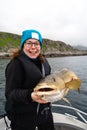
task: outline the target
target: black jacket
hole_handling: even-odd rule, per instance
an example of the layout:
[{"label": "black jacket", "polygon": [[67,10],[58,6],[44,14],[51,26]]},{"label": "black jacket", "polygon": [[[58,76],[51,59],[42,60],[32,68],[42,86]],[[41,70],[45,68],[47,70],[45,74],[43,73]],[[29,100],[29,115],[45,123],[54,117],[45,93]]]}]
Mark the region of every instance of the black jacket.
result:
[{"label": "black jacket", "polygon": [[[43,77],[41,67],[39,61],[39,68],[38,68],[35,60],[34,62],[27,57],[26,57],[22,54],[21,56],[14,59],[9,62],[11,63],[8,64],[5,72],[6,76],[6,87],[5,91],[6,101],[5,109],[7,114],[11,121],[15,121],[18,122],[19,120],[19,124],[25,121],[25,124],[28,124],[27,119],[29,119],[33,122],[36,117],[37,113],[37,105],[39,104],[33,101],[32,101],[31,97],[31,93],[33,90],[33,89],[42,78]],[[45,76],[50,74],[51,69],[46,59],[45,58],[45,62],[43,64],[45,71]],[[42,109],[50,105],[49,104],[49,103],[45,104],[40,104],[40,109]]]}]

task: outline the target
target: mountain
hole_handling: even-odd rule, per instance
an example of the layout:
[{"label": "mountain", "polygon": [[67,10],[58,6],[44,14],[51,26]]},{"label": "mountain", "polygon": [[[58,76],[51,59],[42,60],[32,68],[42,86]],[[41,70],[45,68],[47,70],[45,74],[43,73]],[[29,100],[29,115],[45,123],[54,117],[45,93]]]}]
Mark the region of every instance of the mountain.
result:
[{"label": "mountain", "polygon": [[[43,42],[42,53],[47,56],[52,56],[50,57],[55,56],[63,56],[78,55],[85,55],[87,54],[87,50],[85,53],[85,51],[81,51],[77,49],[76,49],[70,45],[67,44],[61,41],[55,41],[48,39],[43,38]],[[21,35],[14,34],[5,32],[0,32],[0,52],[3,52],[8,53],[9,51],[9,49],[14,48],[16,48],[20,47]]]},{"label": "mountain", "polygon": [[77,45],[78,46],[73,46],[74,49],[83,50],[87,50],[87,46]]},{"label": "mountain", "polygon": [[[15,48],[19,47],[20,42],[21,38],[21,36],[16,34],[1,32],[0,33],[0,51],[8,51],[9,48]],[[52,50],[56,49],[54,50],[66,51],[73,50],[73,47],[69,46],[71,45],[68,45],[61,41],[55,41],[48,39],[43,39],[43,51],[49,51],[49,49]]]}]

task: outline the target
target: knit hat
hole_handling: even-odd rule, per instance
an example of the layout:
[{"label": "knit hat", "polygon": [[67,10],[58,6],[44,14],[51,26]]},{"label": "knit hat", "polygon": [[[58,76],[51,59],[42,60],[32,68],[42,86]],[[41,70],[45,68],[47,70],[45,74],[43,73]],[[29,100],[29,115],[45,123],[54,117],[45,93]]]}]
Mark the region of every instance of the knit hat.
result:
[{"label": "knit hat", "polygon": [[32,30],[24,30],[22,33],[21,41],[20,46],[21,48],[23,46],[24,42],[28,39],[34,38],[38,40],[40,43],[41,48],[42,46],[42,37],[40,33],[36,30],[30,29]]}]

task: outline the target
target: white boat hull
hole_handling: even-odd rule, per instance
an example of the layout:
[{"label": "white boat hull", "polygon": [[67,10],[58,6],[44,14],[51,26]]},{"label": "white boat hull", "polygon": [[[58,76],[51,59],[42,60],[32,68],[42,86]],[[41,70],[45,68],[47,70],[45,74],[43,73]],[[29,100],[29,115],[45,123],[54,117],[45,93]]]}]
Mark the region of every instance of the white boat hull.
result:
[{"label": "white boat hull", "polygon": [[[55,113],[53,113],[54,124],[55,126],[55,130],[87,130],[87,124],[80,121],[76,119],[74,119],[71,117],[67,116],[63,114]],[[6,116],[5,115],[5,119],[4,117],[0,119],[0,130],[11,130],[9,126],[10,126],[10,122]],[[5,120],[7,122],[7,126],[5,122]]]},{"label": "white boat hull", "polygon": [[80,121],[71,117],[67,116],[63,114],[55,113],[53,113],[53,116],[55,125],[55,129],[58,130],[87,130],[87,124]]}]

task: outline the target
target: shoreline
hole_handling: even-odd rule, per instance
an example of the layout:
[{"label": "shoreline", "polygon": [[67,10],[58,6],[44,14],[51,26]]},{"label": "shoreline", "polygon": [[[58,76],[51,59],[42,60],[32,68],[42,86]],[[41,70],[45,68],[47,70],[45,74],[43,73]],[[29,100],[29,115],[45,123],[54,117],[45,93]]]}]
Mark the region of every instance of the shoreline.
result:
[{"label": "shoreline", "polygon": [[[49,53],[51,52],[42,53],[44,56],[49,58],[52,57],[58,57],[71,56],[86,56],[87,55],[87,51],[85,52],[80,51],[76,52],[70,52],[72,51],[68,52],[53,52]],[[0,59],[10,58],[11,56],[11,54],[7,52],[0,52]]]}]

